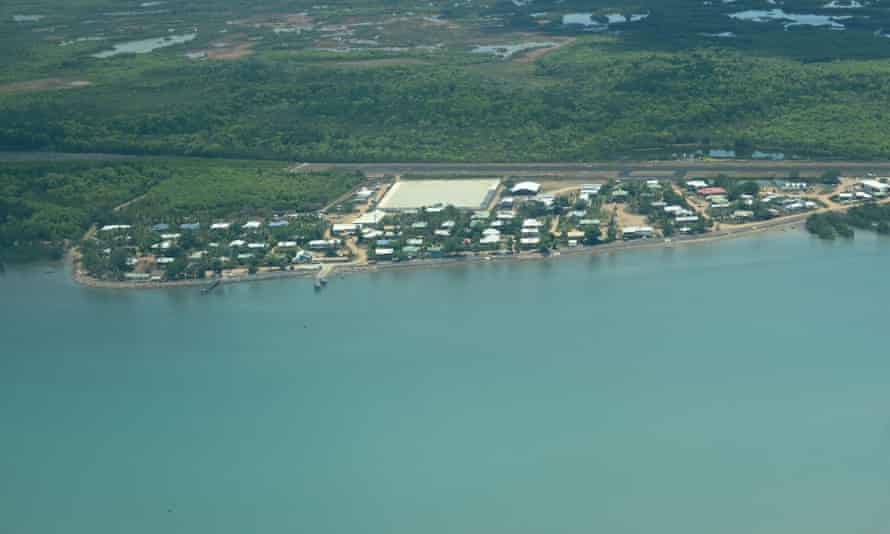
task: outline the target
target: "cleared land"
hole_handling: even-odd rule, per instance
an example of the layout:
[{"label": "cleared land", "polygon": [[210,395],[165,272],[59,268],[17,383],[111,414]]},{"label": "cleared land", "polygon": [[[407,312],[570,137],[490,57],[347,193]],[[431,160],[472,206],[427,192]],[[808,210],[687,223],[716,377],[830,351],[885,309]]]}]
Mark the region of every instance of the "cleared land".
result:
[{"label": "cleared land", "polygon": [[497,179],[469,180],[404,180],[396,182],[380,203],[380,208],[386,210],[396,210],[415,209],[437,205],[452,205],[458,208],[467,209],[481,209],[490,201],[499,183]]}]

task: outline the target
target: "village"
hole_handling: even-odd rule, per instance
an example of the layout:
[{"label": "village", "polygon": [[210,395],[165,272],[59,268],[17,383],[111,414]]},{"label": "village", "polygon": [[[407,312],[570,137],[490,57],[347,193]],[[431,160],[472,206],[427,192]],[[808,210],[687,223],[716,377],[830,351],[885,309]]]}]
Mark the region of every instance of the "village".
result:
[{"label": "village", "polygon": [[574,182],[564,180],[497,178],[467,178],[417,179],[394,176],[370,179],[326,209],[313,213],[279,213],[267,218],[234,218],[222,220],[149,221],[144,224],[105,224],[92,233],[83,248],[93,252],[82,263],[87,275],[93,279],[134,283],[213,279],[242,279],[266,273],[287,273],[311,276],[338,266],[374,266],[415,261],[473,257],[544,256],[616,242],[680,239],[733,229],[738,230],[802,214],[881,200],[890,193],[888,179],[839,177],[832,183],[801,180],[737,180],[722,178],[676,180],[661,178]]}]

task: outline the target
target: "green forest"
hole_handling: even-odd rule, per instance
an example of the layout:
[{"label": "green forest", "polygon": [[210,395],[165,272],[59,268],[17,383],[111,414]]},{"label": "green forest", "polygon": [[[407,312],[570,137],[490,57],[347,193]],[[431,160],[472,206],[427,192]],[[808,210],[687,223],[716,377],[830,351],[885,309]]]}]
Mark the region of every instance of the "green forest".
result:
[{"label": "green forest", "polygon": [[[789,0],[783,8],[822,16],[840,28],[788,24],[787,20],[752,22],[733,18],[734,12],[760,5],[747,1],[709,6],[692,0],[559,2],[542,0],[530,5],[467,3],[459,8],[444,2],[342,2],[321,6],[306,2],[266,2],[254,7],[227,0],[186,2],[181,6],[150,10],[133,3],[79,0],[51,10],[47,0],[18,0],[0,9],[4,69],[0,77],[0,149],[325,161],[578,161],[645,157],[653,151],[680,153],[708,147],[770,150],[803,157],[871,159],[890,157],[890,42],[882,28],[890,28],[890,9],[876,5],[853,9],[826,9],[813,1]],[[122,41],[172,32],[193,32],[189,44],[163,47],[148,53],[94,57]],[[557,46],[538,56],[473,53],[477,44]],[[590,12],[598,27],[563,24],[564,14]],[[636,13],[635,22],[608,24],[601,22]],[[40,13],[38,21],[20,21],[18,13]]]}]

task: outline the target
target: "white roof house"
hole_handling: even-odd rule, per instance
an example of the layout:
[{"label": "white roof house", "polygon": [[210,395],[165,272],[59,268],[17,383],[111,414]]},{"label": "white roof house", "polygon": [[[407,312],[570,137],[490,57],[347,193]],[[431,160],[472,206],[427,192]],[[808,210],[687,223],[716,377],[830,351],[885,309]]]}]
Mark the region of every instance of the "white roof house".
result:
[{"label": "white roof house", "polygon": [[162,239],[169,240],[179,239],[182,235],[179,233],[165,233],[160,236]]},{"label": "white roof house", "polygon": [[527,219],[523,221],[522,226],[524,228],[539,228],[544,225],[543,224],[535,219]]},{"label": "white roof house", "polygon": [[500,234],[493,234],[491,235],[486,235],[481,238],[479,242],[484,245],[489,245],[496,244],[500,243],[500,238],[501,240]]},{"label": "white roof house", "polygon": [[708,183],[702,180],[691,180],[686,182],[688,188],[693,189],[700,189],[708,187]]},{"label": "white roof house", "polygon": [[527,246],[535,246],[539,244],[540,242],[540,238],[538,237],[524,237],[520,239],[520,245]]},{"label": "white roof house", "polygon": [[357,224],[351,223],[341,223],[332,225],[332,232],[335,234],[350,234],[356,232],[359,228]]},{"label": "white roof house", "polygon": [[482,234],[485,236],[500,236],[500,231],[494,228],[489,228],[484,230],[483,230]]},{"label": "white roof house", "polygon": [[869,190],[874,193],[886,194],[890,189],[890,185],[873,179],[867,179],[860,182],[863,187]]},{"label": "white roof house", "polygon": [[99,229],[104,232],[109,231],[126,230],[131,228],[131,225],[120,224],[118,225],[105,225]]},{"label": "white roof house", "polygon": [[294,241],[280,241],[276,244],[278,248],[295,248],[298,244]]},{"label": "white roof house", "polygon": [[449,230],[445,229],[438,229],[434,231],[435,236],[446,237],[450,237],[451,234]]},{"label": "white roof house", "polygon": [[376,248],[375,251],[375,256],[380,257],[392,256],[395,252],[393,248]]},{"label": "white roof house", "polygon": [[266,248],[266,243],[250,243],[246,246],[251,249],[262,249]]},{"label": "white roof house", "polygon": [[156,258],[156,263],[161,265],[173,263],[175,260],[175,258],[169,257],[160,257]]},{"label": "white roof house", "polygon": [[229,243],[229,247],[231,248],[242,247],[246,245],[246,241],[242,240],[238,239],[240,240],[234,240]]},{"label": "white roof house", "polygon": [[313,240],[308,243],[309,247],[315,249],[321,249],[334,248],[340,245],[340,241],[335,239],[329,240]]},{"label": "white roof house", "polygon": [[219,223],[215,223],[211,224],[210,229],[213,230],[226,230],[230,228],[231,224],[232,223],[226,222],[217,222]]},{"label": "white roof house", "polygon": [[532,194],[536,194],[540,191],[541,187],[539,183],[528,181],[517,183],[511,190],[511,194],[524,194],[528,195]]},{"label": "white roof house", "polygon": [[257,229],[261,227],[261,223],[258,221],[248,221],[241,227],[244,229]]}]

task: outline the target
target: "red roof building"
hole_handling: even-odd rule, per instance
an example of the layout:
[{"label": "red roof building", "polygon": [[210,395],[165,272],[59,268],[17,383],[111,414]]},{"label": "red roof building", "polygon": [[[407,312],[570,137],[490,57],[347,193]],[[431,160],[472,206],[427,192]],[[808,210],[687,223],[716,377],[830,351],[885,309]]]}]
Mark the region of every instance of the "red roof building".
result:
[{"label": "red roof building", "polygon": [[704,188],[697,190],[697,193],[705,197],[715,195],[726,195],[726,190],[721,187],[707,187],[709,188]]}]

